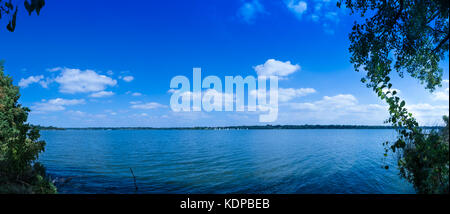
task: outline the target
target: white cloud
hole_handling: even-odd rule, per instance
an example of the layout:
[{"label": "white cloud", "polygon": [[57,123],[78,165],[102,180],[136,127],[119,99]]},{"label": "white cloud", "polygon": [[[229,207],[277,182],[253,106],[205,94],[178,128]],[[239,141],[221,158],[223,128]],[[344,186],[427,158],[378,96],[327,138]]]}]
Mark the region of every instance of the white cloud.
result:
[{"label": "white cloud", "polygon": [[18,85],[23,88],[25,88],[29,86],[30,84],[37,83],[43,79],[45,77],[42,75],[38,75],[40,76],[31,76],[25,79],[22,78],[19,82]]},{"label": "white cloud", "polygon": [[439,105],[435,106],[427,103],[422,103],[418,104],[406,105],[408,106],[406,107],[412,111],[429,111],[437,109],[448,109],[448,106],[443,105]]},{"label": "white cloud", "polygon": [[437,91],[432,93],[432,99],[435,101],[444,101],[448,102],[449,100],[449,80],[446,80],[446,79],[442,81],[443,88],[444,87],[446,88],[440,91]]},{"label": "white cloud", "polygon": [[138,92],[135,92],[130,95],[134,96],[142,96],[142,94]]},{"label": "white cloud", "polygon": [[263,7],[259,2],[258,0],[252,0],[254,1],[244,3],[240,8],[238,12],[238,14],[245,22],[249,23],[253,23],[254,20],[257,15],[265,12]]},{"label": "white cloud", "polygon": [[47,77],[45,80],[43,80],[39,81],[39,84],[44,88],[48,88],[48,85],[54,81],[53,79]]},{"label": "white cloud", "polygon": [[82,104],[84,103],[84,99],[69,99],[55,98],[57,99],[52,99],[48,101],[49,104],[58,105],[73,105]]},{"label": "white cloud", "polygon": [[312,88],[301,88],[297,89],[291,88],[279,88],[278,93],[278,98],[280,102],[286,102],[291,100],[297,97],[300,97],[305,96],[309,94],[317,92],[316,91],[316,90]]},{"label": "white cloud", "polygon": [[337,114],[361,113],[369,113],[373,110],[384,110],[388,108],[382,105],[376,104],[359,104],[357,98],[350,94],[339,94],[334,96],[324,96],[321,100],[313,102],[303,103],[290,103],[291,108],[299,110],[305,110]]},{"label": "white cloud", "polygon": [[287,7],[299,17],[300,17],[306,12],[307,8],[307,3],[305,1],[291,0],[288,2],[287,3]]},{"label": "white cloud", "polygon": [[360,104],[355,96],[351,94],[339,94],[334,96],[325,96],[319,100],[311,102],[303,102],[299,103],[293,102],[282,104],[280,105],[283,106],[289,107],[293,110],[280,111],[279,116],[279,123],[299,123],[322,124],[382,124],[384,120],[388,117],[387,106],[378,104]]},{"label": "white cloud", "polygon": [[85,103],[84,99],[71,99],[55,98],[57,99],[53,99],[46,101],[48,102],[37,103],[33,106],[31,108],[35,111],[39,112],[54,111],[60,111],[65,110],[65,106],[69,106],[83,104]]},{"label": "white cloud", "polygon": [[285,3],[288,9],[293,13],[300,19],[303,20],[302,17],[304,17],[312,21],[322,27],[323,31],[327,34],[333,35],[335,31],[333,30],[340,21],[340,15],[344,13],[344,11],[337,8],[336,5],[331,3],[330,1],[324,0],[308,1],[310,2],[299,0],[285,0]]},{"label": "white cloud", "polygon": [[117,81],[111,78],[104,75],[100,75],[92,70],[85,70],[65,68],[60,68],[61,71],[60,75],[55,78],[55,82],[59,83],[60,85],[59,91],[63,93],[67,93],[71,94],[78,93],[94,92],[103,91],[106,87],[111,86],[115,86],[117,83]]},{"label": "white cloud", "polygon": [[134,77],[132,76],[126,76],[122,78],[125,82],[130,82],[134,80]]},{"label": "white cloud", "polygon": [[449,96],[448,87],[446,92],[441,91],[437,92],[434,92],[432,95],[433,100],[438,101],[446,101],[448,102],[449,100]]},{"label": "white cloud", "polygon": [[442,124],[442,119],[441,119],[443,115],[448,115],[449,110],[449,106],[447,105],[433,105],[426,103],[419,103],[421,104],[416,104],[408,105],[407,103],[406,107],[413,115],[419,122],[420,125],[435,125]]},{"label": "white cloud", "polygon": [[106,97],[114,95],[114,93],[110,91],[99,91],[101,92],[92,93],[90,96],[90,97],[97,98]]},{"label": "white cloud", "polygon": [[[297,110],[299,112],[292,112],[292,118],[307,119],[318,122],[327,123],[334,122],[338,124],[348,123],[351,124],[365,123],[370,122],[374,124],[379,124],[389,117],[387,105],[373,104],[360,104],[355,96],[348,94],[340,94],[333,96],[325,96],[320,100],[312,102],[296,103],[286,103],[285,105]],[[433,105],[426,103],[419,104],[406,105],[406,107],[418,121],[420,125],[434,125],[441,124],[441,117],[448,114],[449,109],[448,105]]]},{"label": "white cloud", "polygon": [[353,95],[349,94],[338,94],[338,95],[330,97],[331,96],[324,96],[323,99],[312,103],[292,103],[291,108],[298,109],[319,110],[324,110],[328,108],[332,108],[334,109],[353,106],[357,106],[356,105],[358,101]]},{"label": "white cloud", "polygon": [[254,68],[258,75],[259,76],[277,76],[282,78],[287,76],[299,70],[300,70],[300,66],[296,64],[297,65],[292,65],[290,61],[288,61],[284,62],[273,59],[268,59],[264,64],[255,66]]},{"label": "white cloud", "polygon": [[150,109],[163,108],[167,107],[167,106],[154,102],[147,102],[149,103],[139,104],[133,104],[131,107],[131,108],[136,109]]}]

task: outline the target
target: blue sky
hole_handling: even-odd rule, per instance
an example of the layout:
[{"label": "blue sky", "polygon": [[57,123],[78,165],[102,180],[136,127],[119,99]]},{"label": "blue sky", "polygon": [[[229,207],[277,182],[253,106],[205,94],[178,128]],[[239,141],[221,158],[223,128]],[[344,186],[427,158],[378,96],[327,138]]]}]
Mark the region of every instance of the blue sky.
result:
[{"label": "blue sky", "polygon": [[[21,86],[21,103],[32,108],[29,121],[34,124],[68,127],[116,126],[147,126],[158,127],[181,126],[263,125],[258,122],[258,115],[251,112],[174,112],[168,107],[170,102],[169,83],[174,76],[184,75],[192,79],[192,67],[202,67],[202,76],[213,75],[220,77],[256,75],[255,69],[258,65],[270,67],[272,61],[277,65],[299,66],[278,83],[284,97],[280,103],[278,120],[273,124],[382,124],[387,117],[386,105],[378,99],[374,93],[359,81],[364,74],[355,72],[349,62],[349,44],[348,35],[355,20],[346,10],[337,8],[334,1],[255,0],[135,1],[84,1],[56,1],[48,0],[39,17],[26,15],[24,10],[20,10],[15,33],[0,30],[0,37],[3,42],[0,57],[5,60],[6,73],[14,77],[14,83]],[[430,94],[418,81],[407,76],[403,79],[394,77],[394,86],[406,100],[408,107],[423,125],[439,124],[441,116],[448,113],[448,59],[441,64],[445,71],[443,87]],[[6,20],[1,20],[2,27]]]}]

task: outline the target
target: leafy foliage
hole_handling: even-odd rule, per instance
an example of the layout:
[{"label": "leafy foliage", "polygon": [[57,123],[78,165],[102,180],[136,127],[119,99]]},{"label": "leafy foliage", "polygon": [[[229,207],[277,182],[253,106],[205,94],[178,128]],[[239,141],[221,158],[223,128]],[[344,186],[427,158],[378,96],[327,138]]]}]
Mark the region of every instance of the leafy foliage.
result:
[{"label": "leafy foliage", "polygon": [[55,193],[56,189],[46,176],[44,167],[36,161],[40,152],[44,151],[45,142],[40,140],[39,130],[30,124],[26,123],[28,115],[29,109],[21,106],[18,102],[20,96],[19,91],[19,87],[13,85],[10,77],[4,75],[3,70],[4,70],[3,63],[0,61],[0,193]]},{"label": "leafy foliage", "polygon": [[[406,138],[402,135],[401,139],[398,139],[399,143],[392,145],[394,152],[396,148],[403,148],[403,153],[398,163],[400,167],[400,171],[401,175],[413,183],[419,193],[449,193],[449,155],[448,132],[448,117],[444,116],[444,119],[447,125],[444,129],[439,132],[432,131],[428,134],[415,134],[413,138]],[[397,145],[402,145],[405,144],[404,148]]]},{"label": "leafy foliage", "polygon": [[[10,17],[10,21],[9,21],[7,26],[6,27],[10,32],[14,32],[16,25],[16,19],[18,11],[18,6],[13,6],[17,4],[12,2],[12,0],[7,1],[5,0],[0,0],[0,19],[1,19],[3,15],[9,15]],[[24,6],[30,15],[35,11],[38,16],[40,14],[40,10],[44,7],[45,3],[45,0],[31,0],[31,3],[29,0],[25,0],[24,2]]]},{"label": "leafy foliage", "polygon": [[[433,91],[436,86],[441,86],[443,69],[438,66],[440,61],[448,57],[449,45],[449,2],[445,0],[436,1],[430,0],[406,0],[388,1],[366,0],[346,0],[345,4],[352,14],[358,13],[361,17],[373,14],[371,18],[366,18],[363,24],[355,23],[349,36],[351,43],[349,50],[352,55],[350,60],[356,71],[363,70],[367,72],[366,77],[361,80],[389,105],[390,118],[385,121],[396,127],[399,133],[398,139],[394,142],[385,142],[385,157],[390,149],[399,156],[398,162],[401,176],[412,182],[418,193],[449,193],[449,187],[449,150],[448,131],[432,131],[428,133],[421,129],[412,114],[408,112],[405,101],[400,98],[395,90],[393,90],[390,76],[393,69],[403,78],[405,70],[412,77],[418,79],[428,90]],[[448,128],[448,117],[443,117],[446,123]],[[342,1],[338,1],[337,7],[342,6]]]}]

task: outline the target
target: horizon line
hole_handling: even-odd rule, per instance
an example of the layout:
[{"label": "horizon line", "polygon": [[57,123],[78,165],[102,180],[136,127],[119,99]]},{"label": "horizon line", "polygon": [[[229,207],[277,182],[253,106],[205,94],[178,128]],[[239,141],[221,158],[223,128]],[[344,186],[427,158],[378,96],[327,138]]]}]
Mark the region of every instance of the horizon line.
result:
[{"label": "horizon line", "polygon": [[[63,127],[49,126],[33,125],[42,130],[49,130],[82,129],[103,129],[101,130],[108,129],[162,129],[160,130],[167,129],[365,129],[396,129],[396,127],[389,125],[345,125],[341,124],[315,125],[310,124],[298,125],[272,125],[269,124],[265,125],[244,125],[222,126],[195,126],[163,127],[137,126],[127,126],[105,127],[101,126],[95,127],[96,126],[88,127]],[[437,125],[433,126],[418,126],[421,128],[441,128],[446,127],[441,125]]]}]

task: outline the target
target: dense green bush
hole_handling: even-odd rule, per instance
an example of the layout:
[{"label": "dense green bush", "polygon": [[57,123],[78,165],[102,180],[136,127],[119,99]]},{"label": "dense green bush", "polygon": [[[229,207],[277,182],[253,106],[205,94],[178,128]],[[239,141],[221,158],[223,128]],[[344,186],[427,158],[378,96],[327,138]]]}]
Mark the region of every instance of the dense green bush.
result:
[{"label": "dense green bush", "polygon": [[[444,115],[444,120],[446,123],[446,127],[439,131],[432,130],[431,133],[415,134],[413,139],[403,148],[404,152],[400,156],[398,163],[400,167],[400,171],[401,175],[414,184],[415,188],[418,193],[449,193],[449,158],[448,117]],[[395,143],[392,148],[395,150]]]},{"label": "dense green bush", "polygon": [[0,193],[56,193],[56,188],[49,180],[45,173],[45,169],[41,164],[36,161],[40,152],[44,151],[45,142],[40,140],[39,130],[30,124],[26,123],[28,115],[29,109],[18,103],[18,99],[20,98],[19,87],[13,85],[12,80],[9,76],[5,76],[3,70],[4,70],[3,63],[0,61]]}]

